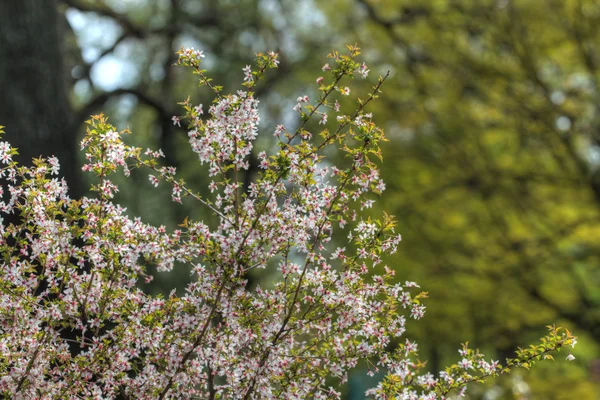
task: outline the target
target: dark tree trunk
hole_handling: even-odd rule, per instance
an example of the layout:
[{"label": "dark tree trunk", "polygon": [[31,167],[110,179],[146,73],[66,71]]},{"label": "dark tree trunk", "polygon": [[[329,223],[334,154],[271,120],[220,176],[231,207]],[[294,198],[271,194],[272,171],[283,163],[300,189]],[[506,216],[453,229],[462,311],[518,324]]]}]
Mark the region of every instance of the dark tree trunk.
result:
[{"label": "dark tree trunk", "polygon": [[68,101],[62,49],[63,20],[57,10],[56,0],[0,0],[0,125],[5,125],[5,139],[19,149],[18,162],[29,165],[34,157],[54,155],[59,158],[61,165],[61,175],[65,177],[69,185],[71,198],[82,194],[77,163],[76,133],[77,129],[72,122],[73,115]]},{"label": "dark tree trunk", "polygon": [[[68,100],[62,48],[64,20],[58,12],[56,0],[0,0],[0,125],[4,125],[6,133],[4,139],[19,150],[18,161],[22,164],[31,165],[31,158],[57,156],[61,165],[61,175],[67,180],[70,189],[69,193],[72,198],[80,197],[82,185],[80,183],[76,143],[77,126],[73,123],[74,116]],[[75,343],[80,332],[66,330],[61,333],[63,339]],[[22,224],[18,213],[4,216],[4,224]],[[41,278],[36,296],[41,294],[47,288],[45,279]],[[81,350],[75,345],[69,345],[72,355],[78,354]],[[36,269],[38,275],[42,273],[43,268],[37,264]],[[9,237],[7,241],[10,245],[14,239]]]}]

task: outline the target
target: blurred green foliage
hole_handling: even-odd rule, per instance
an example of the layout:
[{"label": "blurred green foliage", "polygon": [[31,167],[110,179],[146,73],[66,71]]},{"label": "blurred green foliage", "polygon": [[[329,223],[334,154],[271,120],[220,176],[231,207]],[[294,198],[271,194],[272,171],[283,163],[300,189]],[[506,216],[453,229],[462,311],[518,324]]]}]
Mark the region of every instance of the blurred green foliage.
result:
[{"label": "blurred green foliage", "polygon": [[[185,131],[170,127],[170,116],[180,113],[174,104],[189,95],[207,108],[211,94],[195,92],[192,77],[170,67],[173,52],[182,44],[194,44],[208,54],[206,66],[215,81],[231,91],[243,80],[242,67],[251,62],[254,52],[273,49],[282,53],[282,68],[257,88],[263,112],[264,133],[258,140],[257,151],[268,149],[275,123],[296,124],[291,112],[296,96],[316,93],[316,80],[327,51],[353,42],[362,47],[373,76],[392,70],[379,101],[369,107],[390,138],[384,149],[383,176],[388,186],[374,214],[384,210],[397,216],[404,240],[400,254],[386,263],[395,269],[399,280],[416,280],[430,295],[427,314],[409,334],[418,340],[429,367],[435,372],[457,359],[460,342],[468,340],[494,358],[511,357],[515,348],[533,341],[553,322],[570,328],[579,338],[573,362],[542,363],[531,372],[514,375],[470,391],[471,399],[600,399],[600,159],[600,2],[589,0],[415,0],[243,1],[204,2],[184,0],[167,2],[145,1],[127,9],[106,1],[109,12],[89,11],[104,2],[65,2],[101,18],[126,18],[149,35],[127,36],[127,24],[116,20],[125,44],[126,56],[139,62],[133,87],[159,102],[157,107],[132,92],[105,105],[118,123],[130,125],[139,144],[163,147],[187,181],[205,185],[202,171],[187,148]],[[170,196],[150,189],[146,177],[137,177],[136,189],[121,191],[132,213],[145,215],[152,222],[173,225],[195,210],[165,206]],[[106,92],[92,86],[78,102]],[[368,90],[373,80],[356,81],[353,90]],[[362,398],[354,384],[352,398]],[[185,279],[185,270],[172,279]]]},{"label": "blurred green foliage", "polygon": [[[537,369],[522,377],[530,387],[519,394],[505,390],[501,398],[598,399],[600,390],[590,365],[599,358],[600,318],[600,271],[599,267],[600,211],[599,141],[600,136],[598,27],[600,4],[592,1],[361,1],[364,23],[353,26],[353,33],[373,55],[371,66],[386,63],[395,73],[377,108],[377,116],[392,140],[386,150],[383,174],[389,189],[383,197],[383,208],[397,215],[406,246],[392,263],[402,279],[417,280],[430,294],[428,316],[413,334],[420,340],[434,370],[451,361],[458,343],[467,339],[501,358],[511,355],[513,347],[531,340],[544,324],[554,321],[571,327],[582,338],[574,353],[578,360],[568,366],[560,362]],[[332,7],[352,6],[352,2],[340,2]]]}]

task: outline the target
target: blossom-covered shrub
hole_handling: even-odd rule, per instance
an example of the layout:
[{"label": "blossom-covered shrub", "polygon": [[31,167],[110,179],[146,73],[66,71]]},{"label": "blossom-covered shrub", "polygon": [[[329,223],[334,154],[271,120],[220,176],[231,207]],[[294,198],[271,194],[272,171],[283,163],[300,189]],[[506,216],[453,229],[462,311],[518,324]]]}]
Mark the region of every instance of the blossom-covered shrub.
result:
[{"label": "blossom-covered shrub", "polygon": [[[213,179],[206,191],[195,192],[176,176],[175,168],[160,165],[161,152],[128,146],[103,115],[92,116],[82,145],[87,161],[83,169],[99,177],[92,196],[71,200],[56,158],[34,160],[34,167],[21,167],[12,159],[17,151],[2,141],[0,148],[3,199],[0,209],[11,222],[2,224],[0,235],[0,392],[5,396],[24,399],[100,398],[173,399],[319,399],[340,397],[339,387],[359,362],[367,362],[371,373],[382,368],[388,376],[367,394],[377,398],[442,399],[454,391],[463,393],[468,383],[505,372],[516,366],[528,367],[563,346],[576,344],[573,335],[553,327],[540,344],[518,352],[516,357],[503,363],[487,359],[465,345],[460,351],[460,361],[434,377],[417,358],[417,343],[405,337],[406,323],[424,317],[423,293],[415,282],[396,283],[393,268],[384,265],[386,255],[396,252],[401,239],[392,216],[383,214],[379,220],[360,216],[386,188],[377,168],[384,135],[365,108],[375,99],[387,76],[382,77],[351,113],[344,113],[337,98],[351,94],[346,82],[351,77],[367,78],[368,66],[356,60],[360,50],[350,45],[348,55],[332,53],[317,82],[319,98],[299,97],[294,110],[300,115],[298,127],[277,126],[273,152],[258,154],[259,177],[244,188],[240,174],[247,169],[259,125],[258,101],[252,91],[267,69],[277,67],[277,53],[258,54],[256,67],[244,67],[243,90],[225,96],[201,68],[203,52],[191,49],[180,51],[178,64],[190,67],[217,98],[205,113],[203,106],[183,102],[184,115],[173,117],[174,124],[187,124],[190,146]],[[216,227],[187,219],[174,232],[130,218],[112,199],[119,188],[110,178],[120,170],[128,177],[132,169],[147,169],[152,185],[170,185],[174,202],[188,198],[219,218]],[[193,279],[182,294],[152,296],[139,289],[139,282],[153,279],[146,270],[151,264],[159,272],[188,267]],[[247,275],[252,269],[277,268],[279,279],[270,287],[247,288]],[[325,161],[325,147],[336,146],[347,155],[344,166]],[[313,119],[321,132],[307,131]]]}]

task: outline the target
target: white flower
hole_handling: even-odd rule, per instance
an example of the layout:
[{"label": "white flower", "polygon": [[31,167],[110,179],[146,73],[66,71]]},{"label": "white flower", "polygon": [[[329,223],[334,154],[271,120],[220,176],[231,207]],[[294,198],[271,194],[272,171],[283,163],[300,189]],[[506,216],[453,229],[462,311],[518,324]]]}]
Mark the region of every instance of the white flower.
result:
[{"label": "white flower", "polygon": [[472,361],[466,358],[463,358],[458,364],[460,367],[466,370],[469,369],[473,369],[473,366]]},{"label": "white flower", "polygon": [[50,164],[51,168],[51,174],[56,175],[58,175],[60,168],[59,159],[53,156],[48,159],[48,163]]},{"label": "white flower", "polygon": [[325,113],[324,112],[321,116],[321,118],[319,122],[319,124],[323,124],[323,125],[327,123],[327,114]]},{"label": "white flower", "polygon": [[244,81],[252,82],[253,80],[252,72],[250,64],[245,66],[247,67],[243,68],[244,75],[245,73]]},{"label": "white flower", "polygon": [[362,79],[365,79],[370,71],[371,70],[367,69],[367,65],[365,63],[361,63],[363,64],[357,69],[357,72],[361,75]]}]

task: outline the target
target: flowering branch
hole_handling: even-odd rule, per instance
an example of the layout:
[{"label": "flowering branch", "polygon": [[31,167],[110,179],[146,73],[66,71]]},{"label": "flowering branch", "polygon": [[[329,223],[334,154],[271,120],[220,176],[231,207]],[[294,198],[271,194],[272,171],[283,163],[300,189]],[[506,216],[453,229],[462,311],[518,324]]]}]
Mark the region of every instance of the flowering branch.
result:
[{"label": "flowering branch", "polygon": [[[204,192],[193,191],[172,167],[161,165],[162,151],[131,147],[122,140],[127,131],[118,132],[102,114],[91,117],[82,145],[87,161],[83,168],[98,178],[90,197],[70,199],[65,182],[55,177],[61,171],[56,158],[34,160],[34,167],[20,167],[11,159],[17,152],[8,143],[0,142],[0,174],[7,183],[1,187],[0,213],[19,215],[19,222],[0,226],[0,392],[8,397],[17,393],[24,398],[134,398],[147,399],[188,398],[340,398],[339,390],[325,384],[344,384],[348,374],[361,360],[367,362],[371,374],[383,367],[388,375],[369,394],[377,398],[442,399],[457,389],[461,394],[469,383],[506,372],[515,367],[527,367],[576,340],[569,332],[552,327],[540,345],[521,351],[503,367],[464,345],[460,362],[433,377],[416,358],[418,345],[404,338],[407,321],[424,317],[426,292],[419,292],[416,282],[398,283],[389,267],[378,268],[388,256],[396,252],[401,239],[392,216],[362,217],[386,188],[378,169],[385,135],[364,108],[377,97],[388,72],[351,113],[343,114],[336,96],[349,96],[351,89],[344,83],[355,75],[366,78],[370,69],[357,60],[360,50],[350,45],[347,54],[332,52],[323,70],[331,76],[316,79],[320,98],[312,105],[309,96],[300,96],[294,110],[299,113],[299,126],[289,134],[284,126],[277,126],[278,149],[258,154],[260,174],[246,186],[239,184],[238,173],[249,168],[249,159],[259,128],[258,102],[252,90],[267,71],[278,66],[277,53],[257,54],[257,65],[244,67],[242,90],[225,96],[201,67],[203,52],[191,49],[180,50],[178,65],[191,67],[200,82],[217,96],[204,118],[204,106],[183,102],[184,115],[172,117],[175,124],[187,123],[189,143],[212,180]],[[118,171],[127,176],[136,168],[148,170],[151,185],[169,184],[174,202],[181,203],[184,196],[202,205],[219,220],[213,226],[186,218],[174,231],[146,224],[139,218],[131,218],[113,200],[119,188],[111,179]],[[140,290],[139,283],[153,279],[146,269],[152,264],[160,272],[188,267],[193,278],[183,295],[153,296]],[[271,269],[277,280],[269,287],[248,288],[246,276],[250,269]],[[337,145],[348,161],[343,167],[325,161],[325,146]],[[327,112],[338,113],[330,131]],[[391,343],[400,343],[394,352],[388,351]],[[320,128],[317,136],[307,130]]]}]

